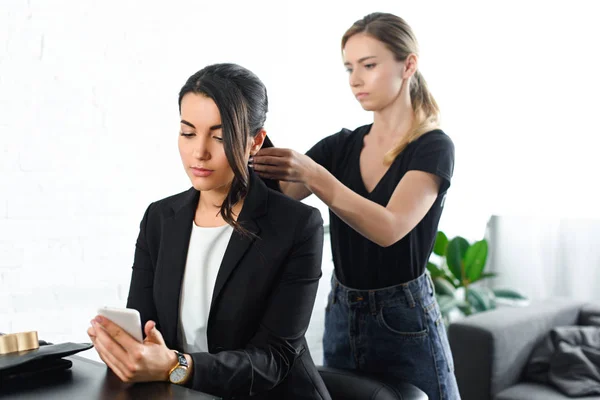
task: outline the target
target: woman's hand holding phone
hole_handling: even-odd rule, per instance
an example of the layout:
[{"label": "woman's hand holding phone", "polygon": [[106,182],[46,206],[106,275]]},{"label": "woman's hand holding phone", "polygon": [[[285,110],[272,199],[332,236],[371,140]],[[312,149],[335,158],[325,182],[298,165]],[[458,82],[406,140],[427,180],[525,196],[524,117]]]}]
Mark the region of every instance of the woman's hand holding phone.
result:
[{"label": "woman's hand holding phone", "polygon": [[103,315],[98,315],[91,322],[92,326],[88,330],[88,334],[100,357],[111,370],[124,382],[168,381],[168,375],[172,367],[177,364],[177,357],[174,351],[167,348],[161,333],[157,330],[155,321],[148,321],[143,328],[147,338],[140,342],[118,325]]}]

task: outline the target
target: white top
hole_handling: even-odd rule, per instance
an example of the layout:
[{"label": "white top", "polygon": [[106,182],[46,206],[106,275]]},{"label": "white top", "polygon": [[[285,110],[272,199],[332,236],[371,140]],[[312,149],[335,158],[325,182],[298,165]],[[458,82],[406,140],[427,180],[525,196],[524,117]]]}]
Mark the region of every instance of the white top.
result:
[{"label": "white top", "polygon": [[193,222],[182,286],[181,290],[179,340],[182,346],[183,351],[187,353],[200,352],[207,352],[208,348],[206,330],[211,302],[217,275],[233,230],[231,226],[227,224],[219,227],[199,227]]}]

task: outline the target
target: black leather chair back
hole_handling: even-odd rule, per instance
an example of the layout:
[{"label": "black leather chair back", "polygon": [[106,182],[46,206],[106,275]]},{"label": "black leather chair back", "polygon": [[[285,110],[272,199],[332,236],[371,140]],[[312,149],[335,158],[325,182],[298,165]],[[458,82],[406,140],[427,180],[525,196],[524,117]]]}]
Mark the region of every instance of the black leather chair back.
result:
[{"label": "black leather chair back", "polygon": [[356,372],[319,366],[318,369],[333,400],[428,400],[428,396],[424,392],[412,385],[404,382],[395,388],[377,379],[362,375]]}]

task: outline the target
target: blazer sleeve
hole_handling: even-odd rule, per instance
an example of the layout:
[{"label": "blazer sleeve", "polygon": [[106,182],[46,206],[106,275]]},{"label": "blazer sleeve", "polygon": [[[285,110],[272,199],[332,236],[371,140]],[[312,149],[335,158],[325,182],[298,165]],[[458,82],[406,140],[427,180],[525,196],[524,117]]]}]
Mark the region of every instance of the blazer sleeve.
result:
[{"label": "blazer sleeve", "polygon": [[284,380],[291,369],[295,361],[305,350],[302,339],[309,325],[320,278],[323,246],[323,221],[317,209],[310,209],[308,216],[300,218],[296,229],[294,245],[283,266],[281,276],[273,288],[258,330],[245,348],[213,354],[209,353],[193,353],[193,376],[190,385],[194,389],[225,397],[241,395],[250,396],[272,389]]},{"label": "blazer sleeve", "polygon": [[140,224],[140,231],[136,242],[134,258],[134,263],[132,267],[132,274],[126,307],[135,309],[139,311],[141,316],[141,321],[154,320],[157,324],[157,329],[160,331],[153,294],[154,274],[154,267],[151,258],[146,234],[149,216],[152,203],[147,209]]}]

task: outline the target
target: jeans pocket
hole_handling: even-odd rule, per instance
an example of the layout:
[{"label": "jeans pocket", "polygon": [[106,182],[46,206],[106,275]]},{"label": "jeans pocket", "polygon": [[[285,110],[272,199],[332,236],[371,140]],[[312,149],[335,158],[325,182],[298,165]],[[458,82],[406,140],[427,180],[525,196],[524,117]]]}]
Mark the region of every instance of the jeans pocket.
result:
[{"label": "jeans pocket", "polygon": [[377,320],[382,327],[388,331],[396,335],[412,338],[424,338],[427,336],[428,332],[426,325],[423,320],[422,311],[418,307],[412,308],[408,308],[402,305],[390,305],[381,307],[377,315]]}]

